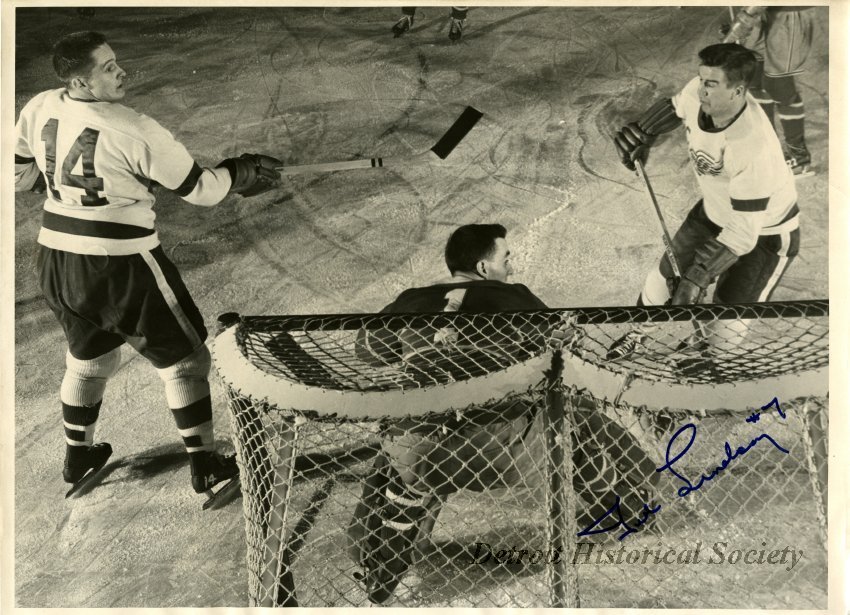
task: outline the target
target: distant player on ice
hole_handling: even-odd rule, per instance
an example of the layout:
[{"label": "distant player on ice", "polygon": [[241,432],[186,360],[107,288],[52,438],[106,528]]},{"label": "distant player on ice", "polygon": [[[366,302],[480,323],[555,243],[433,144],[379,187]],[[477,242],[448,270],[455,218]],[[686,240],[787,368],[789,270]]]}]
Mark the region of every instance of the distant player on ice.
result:
[{"label": "distant player on ice", "polygon": [[200,167],[182,144],[157,122],[118,103],[125,98],[126,74],[103,35],[96,32],[80,32],[64,36],[54,47],[53,66],[64,87],[39,93],[23,107],[16,125],[15,162],[15,191],[46,191],[38,257],[39,279],[45,299],[63,328],[68,344],[65,372],[60,391],[66,446],[63,479],[74,485],[68,496],[104,466],[113,451],[108,442],[94,443],[94,433],[107,381],[120,366],[120,347],[127,342],[153,365],[165,385],[166,397],[190,460],[192,489],[212,495],[212,487],[238,476],[235,457],[216,454],[208,373],[211,363],[204,320],[175,268],[162,249],[154,225],[154,197],[149,187],[155,182],[193,204],[211,207],[233,192],[250,197],[271,188],[279,176],[277,159],[253,153],[227,159],[214,167]]},{"label": "distant player on ice", "polygon": [[[451,6],[448,37],[453,42],[458,42],[462,37],[466,23],[468,7],[462,6]],[[402,7],[402,15],[391,28],[395,39],[407,33],[412,27],[415,17],[416,7]]]},{"label": "distant player on ice", "polygon": [[740,10],[735,17],[734,21],[721,29],[726,42],[736,42],[754,51],[757,58],[756,73],[749,87],[750,91],[767,115],[770,121],[774,123],[774,110],[778,114],[785,146],[786,162],[797,176],[802,177],[814,174],[811,168],[811,155],[805,141],[805,106],[794,78],[804,72],[804,65],[811,51],[814,33],[814,18],[811,6],[750,6]]},{"label": "distant player on ice", "polygon": [[[700,64],[698,74],[675,97],[658,100],[638,119],[621,128],[614,140],[623,165],[634,171],[636,160],[644,161],[656,137],[684,125],[690,161],[702,194],[673,238],[673,251],[682,272],[682,280],[676,280],[666,254],[648,275],[637,305],[687,305],[701,302],[709,285],[715,282],[714,303],[766,302],[798,252],[800,240],[799,215],[794,177],[783,156],[782,148],[769,119],[747,89],[755,74],[756,58],[752,51],[731,42],[708,46],[699,52]],[[620,360],[641,348],[647,329],[637,329],[626,334],[609,347],[608,360]]]}]

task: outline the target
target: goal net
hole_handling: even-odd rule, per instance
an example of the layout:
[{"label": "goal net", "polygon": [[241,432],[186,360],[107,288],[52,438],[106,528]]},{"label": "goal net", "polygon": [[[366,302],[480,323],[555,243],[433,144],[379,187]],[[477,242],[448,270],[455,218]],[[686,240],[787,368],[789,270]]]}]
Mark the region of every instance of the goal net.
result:
[{"label": "goal net", "polygon": [[[250,606],[367,606],[546,607],[826,608],[826,513],[828,402],[828,302],[824,300],[743,305],[569,309],[483,314],[224,316],[212,353],[229,401],[242,485]],[[614,357],[612,346],[626,349]]]}]

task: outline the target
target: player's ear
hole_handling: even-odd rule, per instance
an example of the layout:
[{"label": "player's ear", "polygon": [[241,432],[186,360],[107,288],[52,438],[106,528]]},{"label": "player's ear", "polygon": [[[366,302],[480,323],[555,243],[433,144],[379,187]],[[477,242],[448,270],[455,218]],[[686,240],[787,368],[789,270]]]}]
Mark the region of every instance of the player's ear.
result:
[{"label": "player's ear", "polygon": [[87,86],[84,80],[78,76],[74,76],[71,80],[69,85],[77,89],[82,88],[86,88]]},{"label": "player's ear", "polygon": [[477,273],[478,273],[481,277],[486,279],[487,275],[487,271],[485,262],[483,261],[478,261],[476,268]]}]

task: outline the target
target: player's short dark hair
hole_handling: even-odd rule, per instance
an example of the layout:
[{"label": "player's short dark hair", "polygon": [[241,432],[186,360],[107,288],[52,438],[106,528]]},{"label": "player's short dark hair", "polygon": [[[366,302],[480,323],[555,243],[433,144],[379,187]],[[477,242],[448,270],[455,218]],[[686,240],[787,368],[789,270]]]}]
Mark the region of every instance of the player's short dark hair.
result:
[{"label": "player's short dark hair", "polygon": [[83,31],[69,34],[61,38],[53,47],[53,66],[57,75],[63,82],[67,83],[76,76],[88,76],[93,68],[93,61],[92,54],[94,50],[107,42],[105,36],[99,32]]},{"label": "player's short dark hair", "polygon": [[449,270],[453,274],[458,271],[467,272],[475,271],[478,262],[489,257],[495,249],[496,238],[506,238],[506,228],[500,224],[472,224],[459,227],[452,233],[445,247],[445,260]]},{"label": "player's short dark hair", "polygon": [[732,43],[718,43],[703,48],[699,53],[699,58],[704,66],[721,68],[726,76],[727,82],[733,87],[740,85],[749,86],[756,72],[757,58],[752,51],[738,44]]}]

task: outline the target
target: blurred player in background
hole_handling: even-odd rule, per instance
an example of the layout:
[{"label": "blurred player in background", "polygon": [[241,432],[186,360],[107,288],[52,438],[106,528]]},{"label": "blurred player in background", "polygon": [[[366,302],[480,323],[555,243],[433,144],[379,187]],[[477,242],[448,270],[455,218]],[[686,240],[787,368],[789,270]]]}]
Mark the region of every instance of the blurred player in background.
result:
[{"label": "blurred player in background", "polygon": [[[449,32],[448,37],[452,42],[456,42],[461,39],[466,22],[468,7],[452,6],[450,15]],[[416,10],[416,7],[402,7],[402,15],[391,29],[396,39],[410,30],[413,24]]]},{"label": "blurred player in background", "polygon": [[756,75],[750,85],[750,90],[773,124],[775,109],[782,127],[787,162],[795,174],[801,177],[812,175],[811,156],[805,141],[805,107],[795,81],[795,76],[801,74],[812,47],[814,23],[813,7],[801,6],[752,6],[740,10],[731,24],[724,25],[721,29],[725,42],[736,42],[754,51],[757,57]]},{"label": "blurred player in background", "polygon": [[208,374],[211,362],[204,320],[175,268],[162,249],[154,225],[154,197],[150,189],[154,181],[195,205],[213,206],[232,192],[251,197],[273,187],[279,175],[274,169],[281,162],[268,156],[249,154],[224,160],[214,168],[202,168],[176,139],[157,122],[118,103],[125,98],[126,76],[104,35],[96,32],[80,32],[64,36],[53,48],[53,66],[64,87],[39,93],[22,108],[16,127],[15,160],[15,191],[46,190],[38,256],[39,282],[48,304],[61,324],[67,340],[66,368],[60,391],[66,446],[63,476],[66,482],[78,485],[102,468],[113,451],[107,442],[94,443],[94,433],[106,384],[120,365],[120,347],[127,342],[153,365],[165,386],[167,400],[189,456],[194,491],[211,493],[212,486],[237,476],[235,457],[216,454]]},{"label": "blurred player in background", "polygon": [[[644,162],[656,137],[684,124],[689,155],[702,195],[673,238],[673,251],[683,278],[676,280],[666,253],[647,277],[637,305],[687,305],[701,302],[708,286],[715,281],[714,303],[766,302],[797,253],[800,239],[798,203],[793,174],[785,162],[782,149],[772,124],[747,89],[757,70],[755,53],[735,43],[719,43],[700,50],[698,75],[673,97],[657,100],[637,121],[629,123],[618,132],[614,140],[623,165],[634,171],[636,159]],[[631,354],[642,343],[646,329],[629,332],[610,347],[607,358],[614,361]]]},{"label": "blurred player in background", "polygon": [[[531,459],[531,440],[540,434],[533,429],[539,405],[522,395],[445,416],[395,421],[383,430],[382,446],[353,515],[348,532],[351,557],[365,570],[362,579],[373,604],[387,601],[414,560],[416,544],[427,538],[446,497],[462,489],[477,491],[520,484],[539,459]],[[512,270],[505,228],[499,224],[462,225],[448,239],[444,257],[451,276],[428,286],[405,290],[382,313],[423,313],[446,312],[491,313],[514,310],[542,310],[547,306],[524,285],[507,282]],[[582,520],[590,522],[611,506],[618,494],[624,519],[636,519],[658,479],[654,464],[626,431],[589,406],[578,411],[574,445],[575,489],[591,503]],[[530,357],[526,343],[516,341],[527,335],[521,325],[508,332],[459,325],[448,329],[417,328],[409,333],[368,331],[358,341],[360,358],[376,365],[411,363],[419,353],[433,365],[445,340],[448,367],[462,360],[459,356],[451,357],[451,344],[457,344],[478,353],[475,364],[485,363],[488,344],[520,360]],[[538,327],[530,327],[526,341],[537,342],[538,352],[546,346]],[[608,456],[614,451],[621,456],[623,469]]]}]

